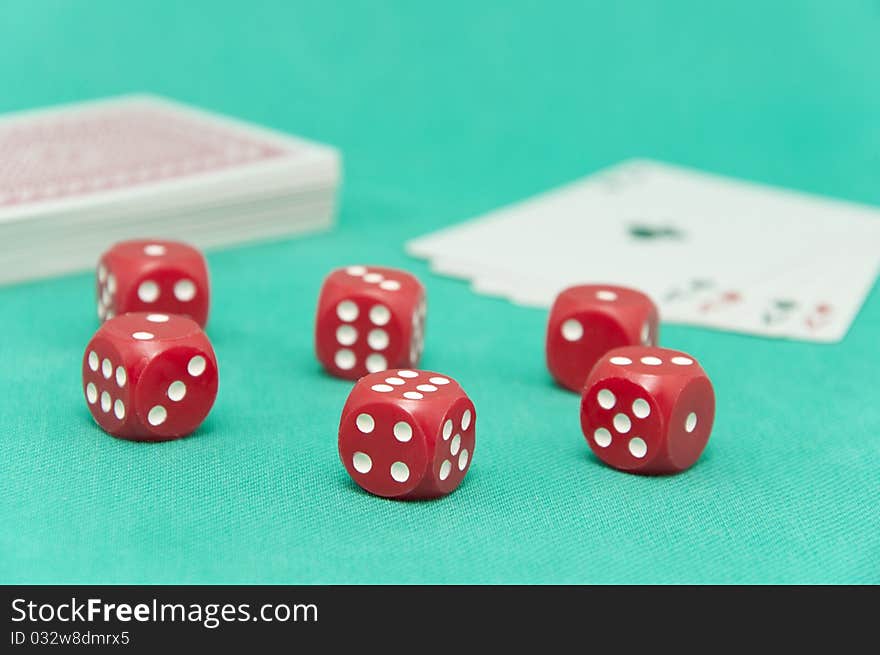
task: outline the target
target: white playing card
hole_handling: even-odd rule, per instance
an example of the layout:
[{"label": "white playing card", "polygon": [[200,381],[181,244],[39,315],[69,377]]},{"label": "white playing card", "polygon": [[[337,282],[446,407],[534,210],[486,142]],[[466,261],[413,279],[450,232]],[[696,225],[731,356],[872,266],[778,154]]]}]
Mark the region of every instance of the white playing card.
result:
[{"label": "white playing card", "polygon": [[[485,222],[477,221],[414,241],[408,250],[417,255],[430,257],[433,270],[470,279],[476,292],[503,296],[524,305],[549,306],[559,290],[571,284],[602,281],[637,287],[656,299],[666,320],[767,335],[825,341],[842,338],[872,282],[880,249],[880,213],[875,209],[732,180],[647,161],[628,162],[532,200],[492,213]],[[806,327],[806,318],[766,323],[764,306],[776,298],[789,298],[798,308],[829,305],[828,295],[833,293],[834,319],[825,314],[823,330]],[[826,288],[817,287],[809,263],[820,261],[840,282]]]},{"label": "white playing card", "polygon": [[755,284],[737,288],[705,289],[691,294],[680,301],[690,322],[707,326],[768,336],[785,337],[824,342],[836,342],[843,338],[875,279],[878,268],[877,257],[866,253],[855,253],[844,259],[832,254],[819,252],[808,257],[805,263]]}]

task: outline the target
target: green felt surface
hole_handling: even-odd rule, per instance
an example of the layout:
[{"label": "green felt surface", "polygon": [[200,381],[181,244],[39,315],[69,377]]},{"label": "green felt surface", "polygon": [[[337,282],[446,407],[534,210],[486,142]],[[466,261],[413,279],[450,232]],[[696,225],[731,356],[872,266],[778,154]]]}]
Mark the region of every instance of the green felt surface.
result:
[{"label": "green felt surface", "polygon": [[[643,156],[880,205],[880,2],[824,2],[391,3],[37,2],[5,1],[0,12],[0,111],[147,90],[335,144],[344,152],[346,172],[338,229],[327,234],[211,254],[215,306],[209,328],[221,365],[221,389],[213,412],[196,436],[151,446],[112,439],[91,422],[80,390],[80,357],[96,325],[89,274],[0,289],[0,583],[655,582],[880,582],[880,404],[878,397],[880,294],[876,286],[846,340],[834,346],[784,342],[664,325],[663,343],[696,354],[713,379],[718,401],[715,432],[699,465],[681,476],[658,479],[620,474],[597,463],[580,435],[576,396],[553,387],[543,366],[544,313],[473,295],[464,284],[430,275],[425,266],[402,255],[403,240],[569,180],[630,156]],[[459,379],[479,409],[474,466],[457,493],[434,503],[392,503],[358,492],[337,460],[334,435],[350,384],[322,375],[312,355],[312,318],[320,281],[330,267],[357,261],[405,267],[422,276],[431,298],[424,365]]]}]

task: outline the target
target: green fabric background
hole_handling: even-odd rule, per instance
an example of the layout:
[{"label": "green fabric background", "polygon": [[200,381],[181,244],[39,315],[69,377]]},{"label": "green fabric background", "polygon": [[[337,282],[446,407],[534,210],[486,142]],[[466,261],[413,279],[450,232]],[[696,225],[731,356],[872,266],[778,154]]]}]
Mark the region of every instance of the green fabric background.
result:
[{"label": "green fabric background", "polygon": [[[337,2],[6,2],[0,8],[0,110],[12,110],[134,91],[148,90],[337,145],[344,153],[346,170],[338,229],[322,235],[211,254],[215,301],[209,329],[221,363],[221,390],[213,412],[195,437],[152,446],[113,439],[96,428],[86,410],[79,382],[80,357],[96,325],[90,275],[0,288],[0,582],[53,583],[880,582],[880,403],[878,399],[880,292],[876,286],[846,340],[837,346],[784,342],[664,325],[663,343],[696,354],[714,381],[718,402],[715,432],[699,465],[683,475],[662,479],[624,475],[599,465],[580,436],[576,396],[553,387],[543,365],[544,313],[476,296],[463,283],[439,278],[401,252],[403,240],[568,181],[630,156],[648,156],[752,179],[880,205],[880,3],[874,0],[843,2]],[[356,261],[406,267],[422,277],[431,297],[424,367],[447,372],[461,382],[478,407],[478,440],[472,472],[454,495],[436,502],[402,503],[372,498],[353,487],[337,458],[334,432],[350,384],[322,375],[313,357],[311,328],[317,291],[327,269]]]}]

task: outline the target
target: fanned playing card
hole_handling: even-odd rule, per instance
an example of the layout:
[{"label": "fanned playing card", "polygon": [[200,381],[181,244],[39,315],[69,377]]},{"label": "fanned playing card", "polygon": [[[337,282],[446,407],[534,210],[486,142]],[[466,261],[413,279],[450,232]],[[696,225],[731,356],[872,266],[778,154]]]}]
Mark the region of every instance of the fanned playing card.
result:
[{"label": "fanned playing card", "polygon": [[880,254],[880,210],[739,181],[648,161],[631,161],[484,217],[408,243],[409,253],[430,259],[434,271],[469,279],[477,292],[502,296],[526,305],[549,306],[562,287],[587,282],[624,284],[646,291],[660,306],[664,320],[763,335],[835,342],[845,335],[876,275]]}]

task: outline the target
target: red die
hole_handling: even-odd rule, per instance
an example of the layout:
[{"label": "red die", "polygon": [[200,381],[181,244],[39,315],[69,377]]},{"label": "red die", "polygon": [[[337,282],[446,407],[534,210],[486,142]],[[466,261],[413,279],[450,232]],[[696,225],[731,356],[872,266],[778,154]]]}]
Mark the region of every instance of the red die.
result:
[{"label": "red die", "polygon": [[325,279],[318,302],[315,338],[317,357],[327,370],[337,376],[349,379],[356,379],[366,374],[398,367],[416,366],[422,353],[426,312],[426,298],[423,286],[413,275],[397,269],[358,266],[335,270]]},{"label": "red die", "polygon": [[666,474],[679,472],[692,466],[705,448],[712,429],[715,410],[715,399],[712,384],[701,366],[690,356],[682,352],[662,348],[633,346],[615,349],[607,353],[594,367],[586,383],[581,402],[581,423],[585,438],[596,455],[609,466],[627,471],[649,474]]},{"label": "red die", "polygon": [[206,262],[200,251],[186,244],[173,241],[137,240],[117,243],[102,255],[98,264],[96,281],[98,318],[102,320],[110,319],[117,315],[130,312],[157,312],[187,316],[203,327],[207,321],[209,306],[209,282]]},{"label": "red die", "polygon": [[581,392],[585,381],[594,365],[605,353],[614,348],[630,345],[656,345],[658,337],[658,311],[649,297],[642,293],[625,287],[613,286],[583,285],[568,288],[558,295],[550,312],[546,342],[546,358],[549,371],[559,384],[573,391]]},{"label": "red die", "polygon": [[96,422],[110,434],[127,439],[157,441],[178,438],[191,433],[201,424],[213,405],[218,389],[218,369],[214,351],[206,335],[195,322],[187,318],[164,314],[129,313],[118,316],[104,323],[93,336],[86,350],[82,367],[84,391],[89,408]]},{"label": "red die", "polygon": [[369,492],[380,496],[409,499],[437,497],[452,492],[464,478],[473,455],[475,440],[475,407],[461,387],[449,377],[432,372],[408,370],[392,370],[365,376],[356,383],[343,409],[339,430],[338,447],[342,463],[356,483]]}]

